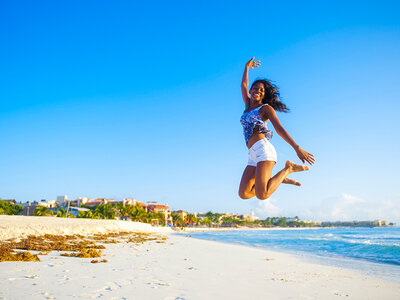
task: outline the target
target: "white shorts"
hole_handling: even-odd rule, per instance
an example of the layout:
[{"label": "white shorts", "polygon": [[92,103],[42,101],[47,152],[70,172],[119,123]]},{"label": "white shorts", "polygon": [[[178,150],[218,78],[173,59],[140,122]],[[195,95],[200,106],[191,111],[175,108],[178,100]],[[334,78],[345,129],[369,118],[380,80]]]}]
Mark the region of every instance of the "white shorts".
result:
[{"label": "white shorts", "polygon": [[275,149],[273,145],[265,138],[260,140],[253,144],[253,146],[249,149],[248,154],[248,165],[253,166],[257,166],[257,163],[261,161],[272,161],[277,162],[277,154]]}]

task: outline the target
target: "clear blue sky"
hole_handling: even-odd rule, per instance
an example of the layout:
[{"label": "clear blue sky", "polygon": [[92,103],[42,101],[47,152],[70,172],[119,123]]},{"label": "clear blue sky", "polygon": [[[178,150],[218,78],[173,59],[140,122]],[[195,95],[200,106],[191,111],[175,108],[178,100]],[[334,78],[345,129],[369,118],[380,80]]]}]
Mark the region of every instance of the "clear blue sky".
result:
[{"label": "clear blue sky", "polygon": [[[0,197],[21,200],[55,199],[57,195],[117,198],[134,197],[143,202],[156,201],[169,204],[173,210],[235,212],[248,213],[252,208],[261,218],[270,215],[297,215],[305,219],[368,219],[378,217],[400,222],[400,193],[398,188],[400,111],[400,6],[398,1],[336,1],[332,3],[285,1],[254,1],[246,4],[242,1],[154,1],[149,3],[130,1],[38,1],[1,1],[0,6],[1,45],[0,50]],[[317,164],[308,172],[292,176],[303,183],[303,187],[281,186],[269,201],[241,200],[236,194],[242,172],[247,162],[247,153],[239,120],[243,107],[240,91],[240,82],[244,63],[253,56],[262,61],[261,68],[251,71],[250,78],[267,77],[279,84],[284,101],[291,109],[291,114],[278,114],[282,123],[298,144],[316,156]],[[276,133],[272,140],[278,152],[277,171],[287,159],[298,161],[294,152]]]}]

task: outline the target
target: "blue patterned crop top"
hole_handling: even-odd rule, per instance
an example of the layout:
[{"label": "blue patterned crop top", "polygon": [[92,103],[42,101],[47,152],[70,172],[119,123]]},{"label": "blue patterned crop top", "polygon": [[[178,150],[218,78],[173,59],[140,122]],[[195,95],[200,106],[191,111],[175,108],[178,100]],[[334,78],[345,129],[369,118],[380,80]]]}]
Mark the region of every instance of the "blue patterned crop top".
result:
[{"label": "blue patterned crop top", "polygon": [[268,104],[264,104],[246,113],[246,112],[243,113],[240,120],[242,126],[243,126],[244,135],[247,145],[247,143],[251,136],[252,136],[254,127],[258,126],[259,128],[258,133],[263,133],[268,140],[272,138],[272,131],[267,129],[267,125],[265,121],[264,122],[259,114],[259,111],[263,106]]}]

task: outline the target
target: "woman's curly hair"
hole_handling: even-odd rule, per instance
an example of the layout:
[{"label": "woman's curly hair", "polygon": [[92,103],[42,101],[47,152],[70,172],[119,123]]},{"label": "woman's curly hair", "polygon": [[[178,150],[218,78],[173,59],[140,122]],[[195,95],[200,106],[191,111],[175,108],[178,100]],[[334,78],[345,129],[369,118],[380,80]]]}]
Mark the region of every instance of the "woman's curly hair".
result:
[{"label": "woman's curly hair", "polygon": [[276,85],[271,83],[269,80],[263,79],[256,79],[252,84],[250,90],[251,90],[256,83],[261,83],[264,85],[265,93],[263,100],[262,98],[262,103],[267,104],[274,108],[276,110],[280,112],[289,112],[289,108],[282,102],[280,100],[280,94],[279,89]]}]

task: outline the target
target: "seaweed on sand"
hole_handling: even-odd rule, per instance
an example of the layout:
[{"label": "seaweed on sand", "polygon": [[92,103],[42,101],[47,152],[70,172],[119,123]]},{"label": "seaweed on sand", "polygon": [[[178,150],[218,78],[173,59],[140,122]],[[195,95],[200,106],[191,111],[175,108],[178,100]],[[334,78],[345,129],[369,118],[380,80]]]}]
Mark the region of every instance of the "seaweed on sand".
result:
[{"label": "seaweed on sand", "polygon": [[[0,242],[0,262],[5,261],[40,261],[38,255],[46,255],[52,251],[66,251],[71,253],[60,253],[61,256],[87,258],[100,257],[102,253],[101,249],[105,249],[104,244],[111,244],[120,243],[125,240],[128,243],[143,244],[150,241],[155,241],[158,243],[164,243],[167,237],[145,233],[120,232],[118,233],[96,234],[87,237],[80,235],[57,235],[47,234],[40,236],[29,235],[27,238],[23,238],[19,240],[10,239],[5,241]],[[33,254],[28,251],[38,251],[38,254]],[[14,249],[25,250],[16,252]],[[107,262],[104,258],[101,262]]]}]

